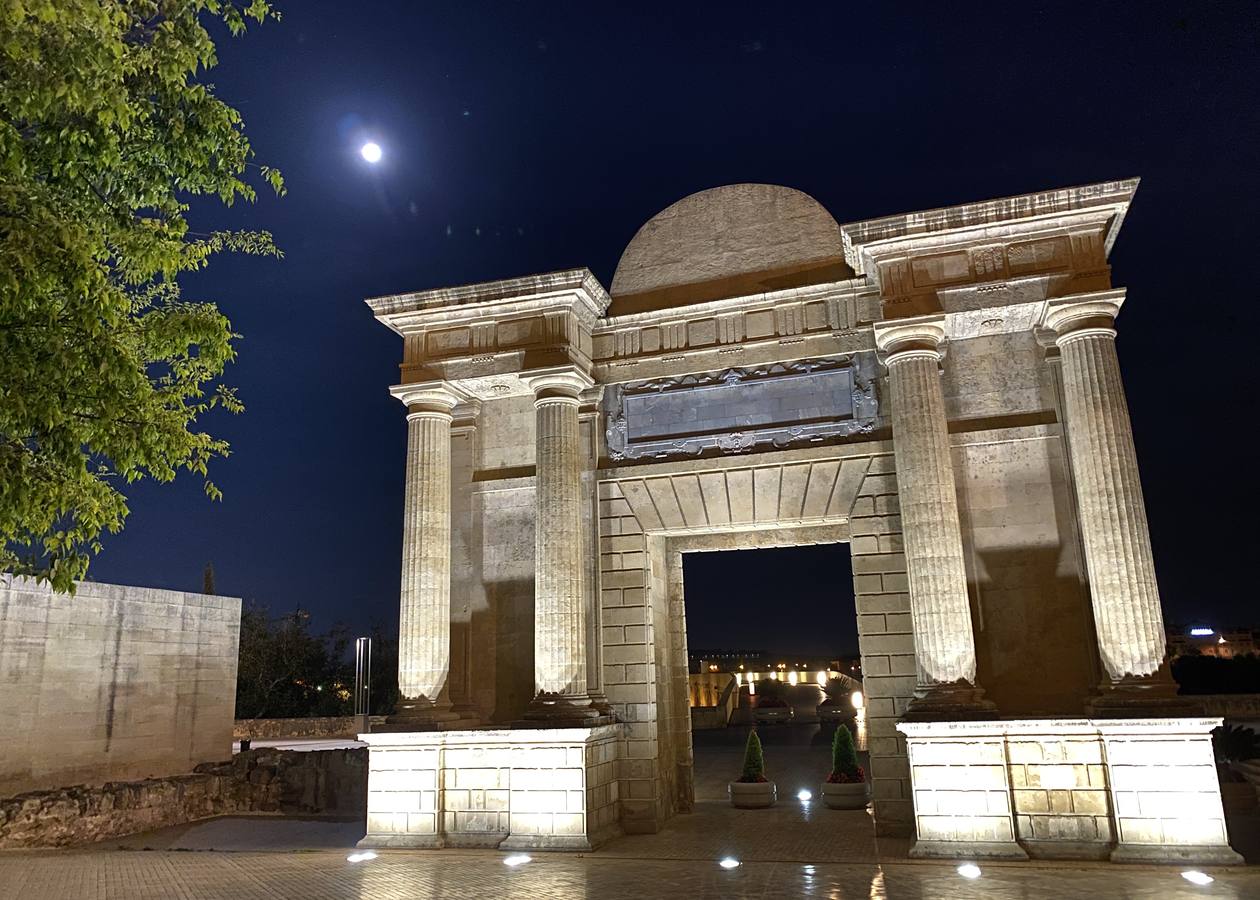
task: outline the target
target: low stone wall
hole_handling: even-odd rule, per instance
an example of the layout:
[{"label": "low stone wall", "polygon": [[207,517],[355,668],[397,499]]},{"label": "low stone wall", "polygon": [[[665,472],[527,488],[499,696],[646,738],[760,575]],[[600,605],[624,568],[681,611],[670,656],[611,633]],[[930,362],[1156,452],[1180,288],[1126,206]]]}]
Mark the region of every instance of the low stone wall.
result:
[{"label": "low stone wall", "polygon": [[[238,741],[244,738],[256,740],[270,740],[290,738],[353,738],[362,730],[360,726],[361,718],[356,716],[338,717],[285,718],[275,719],[236,719],[233,728],[233,739]],[[386,716],[369,716],[369,727],[385,724]]]},{"label": "low stone wall", "polygon": [[1205,715],[1222,717],[1228,721],[1235,720],[1260,720],[1260,694],[1209,694],[1205,695],[1184,695],[1202,705]]},{"label": "low stone wall", "polygon": [[311,814],[360,815],[365,812],[367,788],[367,753],[363,748],[305,752],[264,749],[237,754],[230,762],[199,764],[194,773],[133,782],[111,782],[99,787],[78,786],[55,790],[31,792],[0,801],[0,848],[64,846],[99,841],[222,815],[263,812]]},{"label": "low stone wall", "polygon": [[617,766],[623,755],[624,725],[546,729],[443,731],[368,735],[370,769],[366,836],[359,846],[395,848],[494,847],[505,849],[591,850],[619,832],[619,788]]},{"label": "low stone wall", "polygon": [[972,857],[1106,859],[1115,861],[1239,863],[1243,860],[1229,847],[1210,733],[1220,719],[1186,717],[1165,719],[1064,719],[963,722],[902,722],[896,727],[907,739],[918,839],[910,854],[919,857]]}]

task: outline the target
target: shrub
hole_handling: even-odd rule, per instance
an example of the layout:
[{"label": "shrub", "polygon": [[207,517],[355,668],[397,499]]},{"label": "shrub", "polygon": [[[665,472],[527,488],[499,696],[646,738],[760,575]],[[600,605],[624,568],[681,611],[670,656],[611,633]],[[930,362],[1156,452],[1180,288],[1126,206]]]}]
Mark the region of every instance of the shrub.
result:
[{"label": "shrub", "polygon": [[755,728],[749,734],[745,750],[742,775],[737,781],[741,783],[765,783],[767,780],[764,774],[764,760],[761,744]]},{"label": "shrub", "polygon": [[1212,734],[1214,754],[1218,761],[1244,761],[1260,759],[1260,735],[1251,729],[1243,726],[1225,724],[1215,729]]},{"label": "shrub", "polygon": [[842,726],[836,728],[832,744],[832,770],[827,779],[827,783],[856,783],[865,781],[865,772],[857,763],[857,754],[849,728]]}]

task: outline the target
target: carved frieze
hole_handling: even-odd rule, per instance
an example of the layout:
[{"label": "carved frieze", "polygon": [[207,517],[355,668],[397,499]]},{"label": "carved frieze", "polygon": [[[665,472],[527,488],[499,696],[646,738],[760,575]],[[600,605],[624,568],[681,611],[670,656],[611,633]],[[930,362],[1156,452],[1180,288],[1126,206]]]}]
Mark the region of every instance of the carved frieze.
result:
[{"label": "carved frieze", "polygon": [[603,398],[608,454],[615,460],[698,455],[712,448],[724,453],[748,452],[759,446],[785,447],[872,431],[879,410],[875,389],[877,364],[873,353],[864,352],[845,357],[812,359],[643,381],[608,387]]}]

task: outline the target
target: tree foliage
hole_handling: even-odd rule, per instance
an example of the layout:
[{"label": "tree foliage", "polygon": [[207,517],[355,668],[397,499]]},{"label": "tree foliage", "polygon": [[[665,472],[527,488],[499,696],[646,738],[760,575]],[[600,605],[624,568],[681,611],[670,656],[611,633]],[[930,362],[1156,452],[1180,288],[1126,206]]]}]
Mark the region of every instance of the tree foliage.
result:
[{"label": "tree foliage", "polygon": [[[103,533],[120,530],[129,509],[120,487],[146,477],[169,482],[181,469],[201,476],[212,499],[220,494],[207,477],[208,462],[229,452],[226,443],[196,428],[197,418],[215,407],[237,412],[242,404],[218,379],[235,355],[231,325],[213,303],[188,301],[179,294],[178,275],[202,269],[219,252],[279,255],[268,232],[193,232],[187,220],[189,199],[204,195],[226,204],[256,198],[246,175],[252,154],[239,112],[218,98],[203,76],[217,63],[212,28],[235,35],[276,15],[266,0],[10,0],[0,5],[0,568],[49,580],[61,591],[83,577]],[[257,177],[282,194],[282,176],[272,168],[255,167]]]},{"label": "tree foliage", "polygon": [[842,776],[851,778],[860,775],[862,771],[859,766],[853,738],[849,728],[842,724],[835,729],[832,744],[832,778],[837,780]]},{"label": "tree foliage", "polygon": [[763,749],[755,728],[749,732],[746,744],[742,772],[739,781],[745,783],[759,783],[766,782]]},{"label": "tree foliage", "polygon": [[1246,654],[1233,657],[1222,657],[1203,655],[1184,655],[1176,657],[1171,663],[1171,674],[1180,687],[1180,693],[1187,695],[1206,694],[1260,693],[1260,657],[1255,654]]},{"label": "tree foliage", "polygon": [[[301,609],[273,618],[263,606],[247,603],[241,613],[236,700],[236,718],[295,718],[351,715],[354,711],[353,693],[355,674],[351,648],[353,640],[347,627],[339,623],[323,634],[311,633],[309,614]],[[397,700],[397,641],[379,628],[373,628],[370,685],[370,712],[376,715],[393,713]]]}]

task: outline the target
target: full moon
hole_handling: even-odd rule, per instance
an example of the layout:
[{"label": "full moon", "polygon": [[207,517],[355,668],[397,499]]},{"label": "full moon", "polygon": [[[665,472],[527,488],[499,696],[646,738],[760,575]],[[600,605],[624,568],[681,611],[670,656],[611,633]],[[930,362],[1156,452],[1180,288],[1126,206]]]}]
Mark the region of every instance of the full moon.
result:
[{"label": "full moon", "polygon": [[382,157],[382,149],[376,142],[367,142],[361,147],[360,152],[363,159],[370,163],[377,163]]}]

